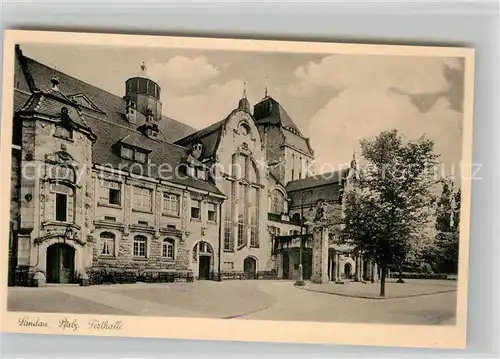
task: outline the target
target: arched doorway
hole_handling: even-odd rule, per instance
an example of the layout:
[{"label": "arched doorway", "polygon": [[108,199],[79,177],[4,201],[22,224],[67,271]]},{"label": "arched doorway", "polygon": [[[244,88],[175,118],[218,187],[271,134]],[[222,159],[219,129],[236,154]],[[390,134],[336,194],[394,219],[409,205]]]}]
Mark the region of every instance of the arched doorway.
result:
[{"label": "arched doorway", "polygon": [[350,263],[346,263],[344,267],[344,276],[346,279],[350,279],[352,274],[352,267]]},{"label": "arched doorway", "polygon": [[257,262],[255,258],[251,257],[246,257],[243,264],[244,270],[244,274],[246,279],[256,279],[257,275]]},{"label": "arched doorway", "polygon": [[213,252],[212,246],[207,242],[201,241],[196,244],[193,249],[193,258],[195,262],[198,261],[198,279],[203,280],[207,280],[211,279],[211,272]]},{"label": "arched doorway", "polygon": [[69,245],[64,243],[57,243],[47,247],[46,264],[46,279],[48,283],[70,283],[74,282],[75,273],[75,249]]}]

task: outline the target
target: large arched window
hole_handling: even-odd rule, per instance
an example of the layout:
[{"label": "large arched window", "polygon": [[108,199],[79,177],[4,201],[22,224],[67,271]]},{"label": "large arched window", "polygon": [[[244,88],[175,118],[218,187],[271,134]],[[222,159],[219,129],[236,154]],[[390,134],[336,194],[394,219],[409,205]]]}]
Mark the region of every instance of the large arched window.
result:
[{"label": "large arched window", "polygon": [[271,193],[271,201],[270,213],[279,214],[281,214],[285,212],[285,198],[282,192],[276,189],[273,189]]},{"label": "large arched window", "polygon": [[[224,235],[224,250],[229,251],[233,251],[235,239],[239,249],[247,245],[257,247],[259,244],[258,232],[259,224],[259,209],[260,197],[259,172],[255,163],[248,154],[238,153],[233,155],[232,159],[231,178],[226,180],[225,193],[228,197],[225,206]],[[233,228],[237,229],[234,234]]]},{"label": "large arched window", "polygon": [[116,244],[115,242],[116,238],[114,234],[110,232],[103,232],[100,234],[101,246],[101,253],[99,254],[106,256],[115,256],[115,252]]}]

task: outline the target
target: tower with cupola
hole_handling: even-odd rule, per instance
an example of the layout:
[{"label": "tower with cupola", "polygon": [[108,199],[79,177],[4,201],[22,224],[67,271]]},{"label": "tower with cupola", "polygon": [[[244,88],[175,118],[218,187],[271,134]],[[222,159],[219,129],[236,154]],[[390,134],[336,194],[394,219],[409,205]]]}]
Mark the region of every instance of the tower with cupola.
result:
[{"label": "tower with cupola", "polygon": [[[125,92],[125,98],[127,102],[127,114],[134,114],[136,110],[146,116],[148,115],[153,117],[155,121],[160,120],[162,112],[162,104],[160,99],[161,91],[159,84],[150,78],[147,73],[147,69],[145,63],[143,62],[139,73],[135,76],[128,79],[125,83],[126,87]],[[130,116],[128,117],[135,120],[136,116]]]}]

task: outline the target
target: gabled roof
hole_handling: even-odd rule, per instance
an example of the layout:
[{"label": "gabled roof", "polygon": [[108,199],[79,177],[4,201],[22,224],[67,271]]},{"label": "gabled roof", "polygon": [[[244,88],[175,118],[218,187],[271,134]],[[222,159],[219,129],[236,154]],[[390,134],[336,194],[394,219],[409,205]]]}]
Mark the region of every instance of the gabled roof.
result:
[{"label": "gabled roof", "polygon": [[349,168],[339,170],[335,171],[307,177],[302,179],[288,182],[286,186],[286,191],[289,192],[317,187],[333,184],[338,184],[342,182],[342,180],[346,178],[350,170]]},{"label": "gabled roof", "polygon": [[287,194],[291,200],[290,207],[295,208],[302,206],[315,206],[318,201],[321,200],[329,202],[338,202],[341,197],[341,191],[344,184],[343,181],[347,176],[349,172],[349,169],[344,169],[336,171],[309,177],[299,180],[289,182],[286,187]]},{"label": "gabled roof", "polygon": [[85,94],[81,93],[78,94],[70,95],[69,94],[68,98],[80,105],[96,111],[98,112],[105,113],[105,112],[97,107]]},{"label": "gabled roof", "polygon": [[[19,51],[18,58],[21,63],[25,77],[29,79],[32,96],[18,90],[14,92],[14,106],[16,111],[21,110],[27,114],[34,111],[41,111],[45,114],[60,114],[62,107],[66,106],[71,120],[80,119],[82,125],[87,125],[96,137],[92,150],[92,160],[93,164],[108,166],[118,169],[148,176],[214,193],[222,194],[213,183],[184,175],[177,170],[188,155],[188,149],[168,142],[164,138],[152,139],[145,136],[137,130],[137,125],[129,123],[126,119],[125,114],[126,103],[124,99],[51,68],[36,61],[25,57]],[[120,157],[119,140],[151,150],[148,157],[149,163],[143,164]],[[93,109],[80,106],[67,97],[64,93],[83,94],[103,112],[97,112]],[[175,125],[171,127],[167,124],[163,126],[172,131],[168,134],[164,133],[164,137],[173,136],[181,137],[190,132],[191,128],[165,117]],[[56,74],[59,80],[58,91],[50,90],[51,80]],[[138,119],[144,115],[137,113]],[[168,172],[167,168],[173,169]]]},{"label": "gabled roof", "polygon": [[[124,115],[126,111],[126,102],[123,98],[87,83],[69,75],[45,65],[33,59],[24,56],[20,52],[20,61],[29,81],[32,92],[38,89],[44,91],[50,89],[52,76],[57,75],[60,82],[58,86],[61,92],[67,94],[84,94],[87,99],[95,106],[106,114],[108,121],[121,125],[128,126],[129,124]],[[161,134],[160,138],[172,142],[193,132],[195,129],[180,122],[162,115],[162,120],[158,123]],[[145,119],[144,115],[137,111],[137,123],[144,123]]]},{"label": "gabled roof", "polygon": [[215,123],[205,128],[191,134],[175,142],[177,144],[191,149],[194,144],[198,142],[202,143],[202,153],[199,159],[205,159],[214,156],[220,141],[220,140],[224,126],[232,115],[238,111],[243,111],[239,109],[234,109],[228,116],[222,120]]}]

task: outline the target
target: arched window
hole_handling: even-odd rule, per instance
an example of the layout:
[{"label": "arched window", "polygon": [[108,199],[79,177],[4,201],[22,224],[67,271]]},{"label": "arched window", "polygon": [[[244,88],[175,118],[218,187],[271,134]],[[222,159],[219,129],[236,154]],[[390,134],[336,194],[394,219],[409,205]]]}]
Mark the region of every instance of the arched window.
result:
[{"label": "arched window", "polygon": [[231,222],[226,217],[225,232],[225,250],[231,250],[231,242],[235,240],[231,238],[232,234],[230,229],[232,224],[236,223],[237,230],[236,237],[238,248],[242,248],[250,242],[250,246],[257,247],[259,242],[258,236],[259,218],[260,189],[258,185],[259,181],[259,172],[255,163],[249,156],[245,154],[238,153],[233,155],[232,160],[232,175],[235,179],[231,193],[231,201],[234,207],[226,208],[226,214],[231,209]]},{"label": "arched window", "polygon": [[101,244],[102,246],[101,255],[110,256],[115,256],[115,236],[113,233],[109,232],[103,232],[100,234]]},{"label": "arched window", "polygon": [[145,236],[141,235],[137,235],[134,237],[133,246],[133,255],[136,257],[146,257],[147,251],[146,252],[147,239]]},{"label": "arched window", "polygon": [[271,206],[270,211],[271,213],[280,214],[284,213],[284,203],[285,199],[283,193],[276,189],[271,192]]},{"label": "arched window", "polygon": [[162,257],[164,258],[171,259],[175,259],[175,240],[170,238],[166,238],[163,240],[162,249]]}]

